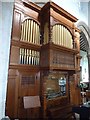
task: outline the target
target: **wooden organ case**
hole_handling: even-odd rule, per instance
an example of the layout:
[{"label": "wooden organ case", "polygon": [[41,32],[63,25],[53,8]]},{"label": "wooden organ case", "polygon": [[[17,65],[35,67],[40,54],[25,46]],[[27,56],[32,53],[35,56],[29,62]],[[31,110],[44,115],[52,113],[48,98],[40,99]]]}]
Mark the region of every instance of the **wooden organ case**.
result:
[{"label": "wooden organ case", "polygon": [[39,67],[40,61],[40,24],[39,15],[41,8],[38,6],[32,3],[28,3],[27,1],[15,0],[14,8],[13,25],[12,30],[11,45],[10,62],[9,69],[8,82],[7,97],[6,110],[6,114],[11,118],[31,118],[35,117],[38,118],[39,116],[39,107],[27,109],[24,108],[24,97],[27,96],[40,96],[40,65]]},{"label": "wooden organ case", "polygon": [[70,116],[71,118],[71,109],[73,104],[76,105],[80,104],[81,101],[80,96],[80,90],[81,89],[77,88],[77,85],[80,79],[79,80],[80,74],[80,57],[79,50],[80,52],[79,43],[79,33],[80,31],[76,28],[74,23],[78,20],[73,16],[68,13],[64,10],[52,2],[48,2],[41,10],[41,29],[42,39],[41,54],[40,58],[41,76],[42,86],[42,90],[43,104],[42,102],[44,117],[48,116],[51,118],[56,118],[69,119]]},{"label": "wooden organ case", "polygon": [[[6,114],[11,118],[47,118],[62,118],[62,119],[71,117],[71,109],[73,104],[76,105],[80,104],[80,91],[77,85],[79,81],[80,73],[80,62],[79,33],[80,31],[76,28],[74,23],[78,20],[77,19],[59,6],[52,2],[47,3],[41,8],[35,4],[26,0],[15,0],[14,11],[13,23],[12,32],[11,42],[10,57],[10,61],[8,77],[7,95],[6,108]],[[39,96],[40,98],[41,107],[38,107],[26,109],[24,107],[24,102],[23,98],[26,96]]]}]

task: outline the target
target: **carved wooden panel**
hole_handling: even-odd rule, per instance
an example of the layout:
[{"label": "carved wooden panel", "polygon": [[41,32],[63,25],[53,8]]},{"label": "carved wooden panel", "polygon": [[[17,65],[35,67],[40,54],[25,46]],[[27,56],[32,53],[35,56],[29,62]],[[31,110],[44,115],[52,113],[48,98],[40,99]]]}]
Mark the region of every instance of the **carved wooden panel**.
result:
[{"label": "carved wooden panel", "polygon": [[78,86],[78,82],[80,81],[79,76],[80,78],[80,74],[78,72],[77,74],[73,74],[73,75],[69,77],[69,81],[70,91],[70,102],[75,105],[81,104],[81,99],[80,88]]},{"label": "carved wooden panel", "polygon": [[75,60],[73,59],[75,59],[73,54],[65,53],[67,52],[57,51],[53,51],[53,55],[52,53],[53,57],[52,55],[52,61],[49,62],[53,65],[52,66],[62,67],[69,68],[73,68],[74,70],[75,64]]},{"label": "carved wooden panel", "polygon": [[21,17],[21,13],[17,10],[14,11],[13,24],[12,35],[12,39],[17,40],[21,39],[20,38],[20,31]]},{"label": "carved wooden panel", "polygon": [[43,50],[42,49],[41,54],[40,65],[43,67],[48,67],[49,65],[49,50],[47,49]]},{"label": "carved wooden panel", "polygon": [[17,103],[18,96],[18,80],[19,82],[18,75],[18,70],[13,69],[9,69],[8,83],[7,88],[7,92],[6,105],[6,115],[8,115],[12,118],[16,118],[17,116],[18,101]]},{"label": "carved wooden panel", "polygon": [[68,100],[66,96],[62,97],[59,97],[55,99],[48,100],[47,102],[47,106],[48,108],[52,108],[58,106],[63,106],[63,105],[68,103]]},{"label": "carved wooden panel", "polygon": [[49,41],[49,25],[47,21],[44,26],[44,44],[47,44]]},{"label": "carved wooden panel", "polygon": [[11,65],[12,63],[17,64],[19,63],[19,47],[17,46],[11,46],[11,52],[10,61]]},{"label": "carved wooden panel", "polygon": [[63,50],[57,50],[53,49],[55,50],[49,49],[49,47],[46,47],[44,51],[42,48],[41,54],[40,65],[43,67],[52,67],[54,69],[61,69],[59,68],[68,69],[75,69],[75,55],[72,53],[67,52]]},{"label": "carved wooden panel", "polygon": [[35,77],[31,75],[32,76],[22,76],[21,84],[24,85],[33,84],[34,86],[35,82]]},{"label": "carved wooden panel", "polygon": [[[31,109],[27,108],[29,109],[24,108],[24,97],[27,96],[37,96],[38,95],[39,97],[39,88],[40,90],[39,86],[40,82],[39,73],[31,72],[28,71],[26,72],[21,71],[20,74],[19,85],[18,94],[19,92],[18,99],[18,117],[21,118],[30,118],[35,117],[35,115],[36,113],[38,118],[39,114],[39,108],[35,108]],[[37,112],[38,113],[35,112],[36,110]],[[32,114],[31,112],[32,109]]]}]

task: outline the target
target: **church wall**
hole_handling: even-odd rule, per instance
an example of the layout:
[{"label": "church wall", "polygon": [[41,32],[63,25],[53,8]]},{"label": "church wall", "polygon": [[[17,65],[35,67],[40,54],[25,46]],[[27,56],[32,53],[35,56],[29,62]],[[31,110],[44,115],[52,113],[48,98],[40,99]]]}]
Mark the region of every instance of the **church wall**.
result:
[{"label": "church wall", "polygon": [[10,44],[11,32],[12,20],[13,6],[13,2],[0,2],[0,12],[1,10],[0,14],[1,12],[0,23],[0,38],[1,36],[0,41],[0,120],[3,116],[4,118],[5,113],[5,109],[6,93],[7,77],[8,68],[9,58]]}]

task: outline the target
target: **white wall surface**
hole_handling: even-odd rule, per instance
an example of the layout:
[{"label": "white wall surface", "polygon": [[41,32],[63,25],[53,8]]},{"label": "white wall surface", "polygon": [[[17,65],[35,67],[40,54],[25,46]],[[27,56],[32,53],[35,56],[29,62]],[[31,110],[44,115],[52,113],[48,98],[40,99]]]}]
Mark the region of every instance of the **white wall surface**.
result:
[{"label": "white wall surface", "polygon": [[89,0],[88,7],[88,25],[90,29],[90,2]]},{"label": "white wall surface", "polygon": [[53,1],[57,4],[63,8],[67,11],[74,16],[80,20],[78,21],[82,21],[85,22],[88,26],[88,1],[82,0],[62,0],[62,2],[58,0],[51,0]]},{"label": "white wall surface", "polygon": [[80,65],[82,68],[82,73],[81,78],[82,82],[88,82],[89,81],[88,68],[88,63],[87,52],[81,51],[80,52],[81,57],[82,56],[81,60]]},{"label": "white wall surface", "polygon": [[0,120],[1,120],[1,118],[5,116],[5,105],[6,97],[7,81],[8,67],[9,59],[10,43],[11,34],[12,20],[13,6],[13,2],[0,2]]}]

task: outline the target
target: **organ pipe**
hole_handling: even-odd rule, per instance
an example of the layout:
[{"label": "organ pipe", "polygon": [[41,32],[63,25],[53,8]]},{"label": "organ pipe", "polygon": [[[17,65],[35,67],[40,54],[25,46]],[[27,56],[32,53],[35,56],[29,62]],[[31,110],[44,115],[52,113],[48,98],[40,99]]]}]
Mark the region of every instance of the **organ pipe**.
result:
[{"label": "organ pipe", "polygon": [[39,26],[34,20],[28,19],[24,21],[21,25],[21,39],[19,40],[32,43],[36,44],[40,44],[40,30]]},{"label": "organ pipe", "polygon": [[39,51],[32,50],[24,48],[20,48],[20,58],[19,63],[22,64],[36,65],[39,65],[40,55]]},{"label": "organ pipe", "polygon": [[56,44],[70,48],[73,48],[72,44],[73,40],[72,41],[72,36],[68,29],[62,25],[57,24],[53,26],[52,35],[52,40],[54,44]]}]

